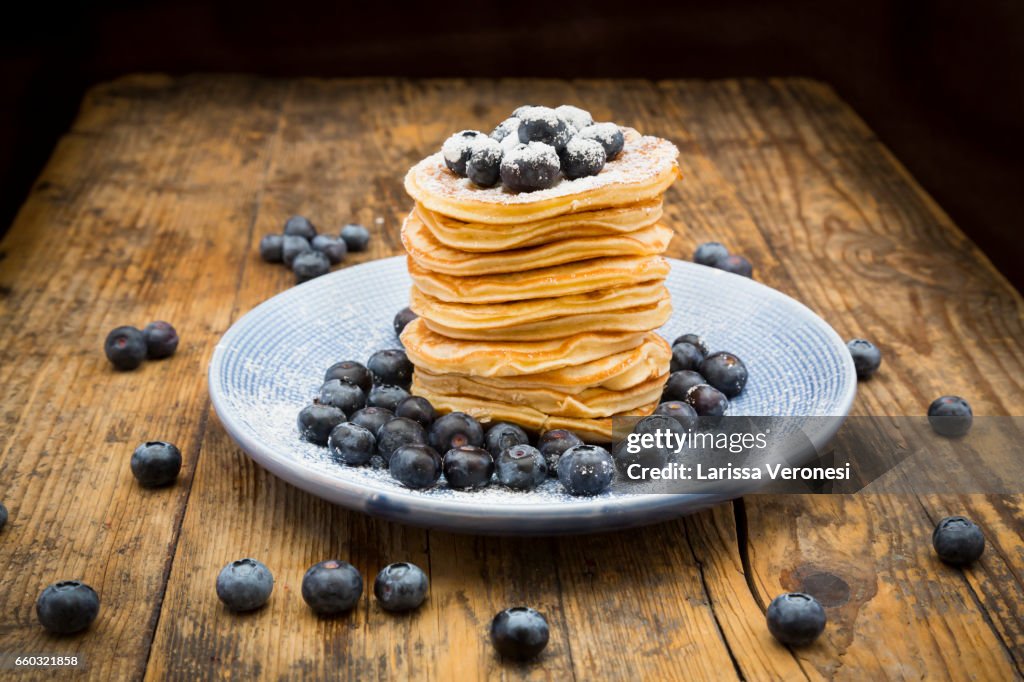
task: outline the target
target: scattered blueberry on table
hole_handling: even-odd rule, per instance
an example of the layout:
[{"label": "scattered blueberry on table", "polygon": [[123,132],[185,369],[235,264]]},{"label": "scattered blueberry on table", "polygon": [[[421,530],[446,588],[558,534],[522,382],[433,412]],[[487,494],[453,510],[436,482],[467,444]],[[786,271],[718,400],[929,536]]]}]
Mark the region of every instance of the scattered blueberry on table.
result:
[{"label": "scattered blueberry on table", "polygon": [[80,581],[73,580],[57,582],[45,588],[38,598],[36,604],[37,619],[43,627],[51,633],[63,635],[76,633],[86,629],[97,617],[100,605],[99,596],[92,587]]},{"label": "scattered blueberry on table", "polygon": [[952,516],[942,519],[936,526],[932,535],[933,546],[936,553],[943,562],[955,566],[967,566],[981,557],[985,547],[985,537],[978,525],[964,516]]},{"label": "scattered blueberry on table", "polygon": [[317,231],[311,221],[305,216],[295,215],[288,218],[285,223],[283,230],[284,236],[298,236],[310,241],[317,235]]},{"label": "scattered blueberry on table", "polygon": [[330,267],[331,263],[327,255],[318,251],[311,250],[306,252],[300,253],[293,259],[292,268],[297,284],[303,283],[326,274],[330,271]]},{"label": "scattered blueberry on table", "polygon": [[175,353],[179,344],[179,337],[174,327],[166,321],[155,321],[148,324],[143,330],[143,334],[147,349],[147,358],[152,359],[161,359],[169,357]]},{"label": "scattered blueberry on table", "polygon": [[862,338],[856,338],[849,341],[847,346],[853,360],[858,379],[869,379],[879,368],[882,361],[882,356],[880,350],[871,342]]},{"label": "scattered blueberry on table", "polygon": [[714,267],[721,270],[749,278],[753,278],[753,265],[748,259],[742,256],[731,254],[720,260],[715,263]]},{"label": "scattered blueberry on table", "polygon": [[2,531],[6,524],[8,520],[9,514],[7,509],[5,505],[0,501],[0,531]]},{"label": "scattered blueberry on table", "polygon": [[218,575],[216,582],[216,591],[218,596],[228,609],[237,612],[251,611],[260,608],[268,601],[274,586],[274,579],[272,573],[263,563],[251,558],[244,558],[227,564]]},{"label": "scattered blueberry on table", "polygon": [[824,630],[827,620],[825,610],[813,596],[802,593],[785,593],[773,599],[766,612],[767,625],[770,632],[781,643],[790,646],[805,646],[816,640]]},{"label": "scattered blueberry on table", "polygon": [[313,612],[320,616],[331,617],[350,611],[357,606],[363,591],[363,579],[358,570],[348,562],[336,560],[328,560],[313,565],[305,572],[301,585],[301,594],[303,599]]},{"label": "scattered blueberry on table", "polygon": [[284,236],[277,234],[269,234],[262,237],[259,243],[259,253],[262,260],[272,263],[278,263],[283,262],[283,248]]},{"label": "scattered blueberry on table", "polygon": [[339,264],[344,261],[347,255],[348,249],[346,242],[342,238],[323,234],[319,234],[311,240],[310,244],[313,250],[324,254],[331,265]]},{"label": "scattered blueberry on table", "polygon": [[122,326],[111,330],[105,340],[104,349],[107,359],[118,369],[124,371],[133,370],[140,366],[147,357],[148,352],[145,337],[141,331],[134,327],[128,326]]},{"label": "scattered blueberry on table", "polygon": [[384,567],[377,575],[374,585],[374,594],[378,602],[384,610],[395,612],[411,611],[419,607],[425,601],[428,590],[428,579],[425,573],[416,565],[406,562],[396,562]]},{"label": "scattered blueberry on table", "polygon": [[721,260],[725,258],[729,255],[728,249],[721,243],[712,241],[700,244],[695,251],[693,261],[698,264],[713,267]]},{"label": "scattered blueberry on table", "polygon": [[961,437],[969,431],[973,423],[973,412],[968,402],[961,397],[952,395],[948,395],[937,398],[928,408],[928,419],[934,431],[943,436],[952,438]]},{"label": "scattered blueberry on table", "polygon": [[399,446],[391,453],[388,463],[389,472],[394,479],[407,487],[414,489],[424,489],[432,487],[438,482],[442,469],[442,458],[433,448],[425,444],[411,444]]},{"label": "scattered blueberry on table", "polygon": [[312,252],[312,247],[309,241],[305,237],[293,235],[287,235],[283,237],[282,250],[282,261],[290,270],[293,266],[294,262],[299,255]]},{"label": "scattered blueberry on table", "polygon": [[577,496],[591,496],[599,494],[608,489],[614,481],[616,472],[614,460],[609,452],[600,446],[583,444],[576,446],[564,452],[557,462],[557,473],[559,481],[567,493]]},{"label": "scattered blueberry on table", "polygon": [[493,645],[501,656],[519,661],[533,659],[543,651],[549,640],[549,626],[544,616],[532,608],[526,607],[514,607],[499,612],[491,622],[490,634]]},{"label": "scattered blueberry on table", "polygon": [[168,486],[176,481],[182,465],[182,458],[180,450],[173,444],[162,441],[148,441],[138,446],[133,453],[130,460],[130,469],[141,486],[149,488]]},{"label": "scattered blueberry on table", "polygon": [[343,226],[340,232],[340,237],[344,242],[350,252],[360,252],[366,250],[370,238],[370,234],[366,227],[360,224],[350,223]]}]

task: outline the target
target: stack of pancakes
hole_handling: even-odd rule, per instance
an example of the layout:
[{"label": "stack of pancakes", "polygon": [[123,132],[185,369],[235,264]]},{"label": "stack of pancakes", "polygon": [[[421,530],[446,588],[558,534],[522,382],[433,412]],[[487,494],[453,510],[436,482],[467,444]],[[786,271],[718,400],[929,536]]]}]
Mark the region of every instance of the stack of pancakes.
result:
[{"label": "stack of pancakes", "polygon": [[596,176],[561,181],[550,189],[519,193],[479,187],[448,170],[440,153],[427,157],[408,172],[404,186],[417,203],[403,224],[402,234],[413,284],[410,307],[419,315],[402,333],[402,341],[415,368],[411,393],[428,398],[439,412],[462,411],[486,421],[511,421],[536,432],[564,427],[591,441],[610,441],[612,416],[650,414],[658,404],[669,369],[671,350],[655,331],[671,314],[671,301],[663,282],[669,265],[663,257],[673,232],[662,223],[662,194],[679,175],[676,148],[669,142],[624,128],[624,150]]}]

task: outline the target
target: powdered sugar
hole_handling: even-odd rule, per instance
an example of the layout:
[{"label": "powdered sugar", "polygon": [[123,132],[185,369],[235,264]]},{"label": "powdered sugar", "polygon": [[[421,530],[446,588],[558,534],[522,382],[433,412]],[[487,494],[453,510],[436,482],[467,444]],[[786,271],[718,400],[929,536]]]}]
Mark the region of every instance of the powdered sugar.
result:
[{"label": "powdered sugar", "polygon": [[575,106],[569,105],[562,105],[555,108],[555,113],[578,131],[585,128],[593,123],[592,115],[587,111]]}]

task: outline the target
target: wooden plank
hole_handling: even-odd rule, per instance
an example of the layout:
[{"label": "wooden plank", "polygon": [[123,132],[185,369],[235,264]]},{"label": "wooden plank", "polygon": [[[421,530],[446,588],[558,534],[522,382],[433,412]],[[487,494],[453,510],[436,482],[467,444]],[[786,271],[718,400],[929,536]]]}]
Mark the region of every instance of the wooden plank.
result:
[{"label": "wooden plank", "polygon": [[[0,651],[7,653],[74,653],[85,658],[92,676],[103,680],[142,676],[207,414],[204,375],[212,343],[227,328],[253,200],[277,118],[260,83],[196,82],[184,90],[176,81],[149,77],[128,79],[92,90],[72,131],[64,137],[0,248],[0,400],[5,428],[0,431],[0,495],[12,516],[0,539]],[[102,602],[99,619],[85,636],[59,639],[47,635],[35,620],[34,601],[46,584],[81,577],[99,592]],[[156,318],[174,322],[183,340],[176,356],[124,374],[113,371],[102,354],[103,341],[108,330],[122,324],[143,325]],[[182,448],[185,464],[179,485],[166,490],[146,491],[135,485],[127,462],[137,443],[156,438],[172,440]],[[225,103],[245,104],[245,115]]]},{"label": "wooden plank", "polygon": [[[936,395],[955,391],[968,397],[979,414],[1019,414],[1024,403],[1020,385],[1022,300],[891,157],[858,118],[826,88],[810,82],[664,84],[683,125],[712,160],[783,263],[785,288],[825,316],[844,336],[864,335],[877,340],[887,354],[881,375],[861,385],[856,414],[921,414]],[[830,676],[845,670],[861,675],[1008,678],[1021,674],[1021,614],[1019,496],[912,497],[874,496],[814,498],[753,496],[746,501],[750,575],[762,604],[780,591],[816,586],[839,601],[829,609],[833,623],[824,642],[800,654],[821,673]],[[966,512],[984,524],[991,546],[978,567],[962,574],[940,564],[930,550],[930,529],[942,515]],[[880,644],[898,640],[900,648]]]}]

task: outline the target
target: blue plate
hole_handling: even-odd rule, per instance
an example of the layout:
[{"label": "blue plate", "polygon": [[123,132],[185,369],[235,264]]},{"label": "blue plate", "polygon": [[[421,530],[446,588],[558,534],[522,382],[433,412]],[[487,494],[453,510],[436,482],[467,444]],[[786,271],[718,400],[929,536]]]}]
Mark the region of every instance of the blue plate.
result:
[{"label": "blue plate", "polygon": [[[337,504],[399,522],[460,532],[503,534],[552,534],[602,531],[646,524],[689,513],[722,500],[713,494],[646,494],[613,490],[591,499],[566,496],[554,479],[532,492],[513,492],[497,486],[474,492],[453,491],[442,485],[428,491],[410,491],[392,480],[386,470],[339,466],[329,458],[326,450],[298,439],[296,414],[315,397],[327,366],[344,359],[363,361],[375,350],[400,346],[392,327],[393,314],[407,305],[410,282],[402,256],[345,268],[283,292],[253,309],[229,329],[215,349],[209,369],[209,388],[214,407],[226,431],[255,461],[291,484]],[[702,334],[713,349],[730,350],[745,360],[751,374],[745,393],[730,404],[730,415],[831,416],[826,429],[812,438],[819,447],[832,437],[849,410],[856,391],[856,376],[849,351],[834,330],[806,307],[774,289],[737,275],[674,259],[666,284],[672,295],[675,314],[660,331],[669,341],[688,331]]]}]

